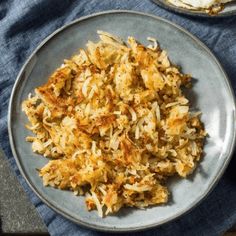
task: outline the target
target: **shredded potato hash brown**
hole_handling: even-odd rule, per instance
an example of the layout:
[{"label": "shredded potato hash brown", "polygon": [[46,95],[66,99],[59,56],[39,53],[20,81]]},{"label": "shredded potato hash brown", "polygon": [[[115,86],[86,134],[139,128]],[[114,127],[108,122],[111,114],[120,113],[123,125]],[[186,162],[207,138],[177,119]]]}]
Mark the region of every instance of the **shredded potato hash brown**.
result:
[{"label": "shredded potato hash brown", "polygon": [[192,172],[201,157],[205,132],[199,118],[199,113],[189,113],[189,102],[182,93],[181,86],[189,86],[191,76],[182,74],[177,67],[171,64],[165,51],[161,49],[155,39],[148,38],[152,45],[146,47],[137,42],[133,37],[129,37],[126,44],[116,37],[104,32],[98,31],[101,40],[96,43],[88,41],[86,50],[81,49],[79,53],[67,61],[51,75],[47,83],[35,89],[35,96],[30,95],[23,103],[22,107],[28,118],[31,125],[25,126],[36,134],[25,139],[32,143],[32,150],[51,159],[39,172],[45,186],[49,185],[61,189],[68,189],[79,195],[85,195],[88,210],[97,209],[99,216],[117,212],[121,207],[126,206],[142,208],[152,205],[166,203],[168,199],[168,190],[165,184],[167,178],[176,174],[184,178]]}]

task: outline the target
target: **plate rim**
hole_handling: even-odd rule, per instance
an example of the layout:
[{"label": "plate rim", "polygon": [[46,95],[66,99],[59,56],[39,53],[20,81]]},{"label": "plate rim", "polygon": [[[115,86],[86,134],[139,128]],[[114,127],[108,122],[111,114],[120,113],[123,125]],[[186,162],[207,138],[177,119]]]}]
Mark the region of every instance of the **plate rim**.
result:
[{"label": "plate rim", "polygon": [[81,221],[80,219],[74,217],[60,209],[56,205],[52,203],[46,198],[40,194],[37,187],[32,183],[23,167],[22,167],[20,159],[17,154],[16,147],[14,143],[12,128],[12,108],[14,107],[13,102],[16,90],[19,85],[21,81],[21,78],[26,68],[29,63],[41,48],[45,44],[56,35],[60,32],[69,27],[82,21],[95,17],[103,15],[112,14],[131,14],[150,17],[154,19],[159,21],[164,22],[178,29],[183,33],[188,35],[192,39],[210,55],[224,76],[224,80],[229,91],[229,96],[232,100],[233,112],[233,116],[232,120],[235,120],[236,101],[231,83],[226,73],[220,63],[216,57],[206,45],[199,39],[195,36],[182,27],[170,21],[158,16],[144,12],[129,10],[110,10],[106,11],[103,11],[77,18],[69,23],[64,25],[53,32],[46,37],[33,51],[23,65],[16,78],[11,94],[9,102],[8,111],[8,115],[7,119],[8,123],[8,130],[10,145],[13,155],[18,167],[21,174],[24,178],[27,183],[33,191],[39,198],[44,203],[53,210],[60,215],[83,227],[95,230],[109,232],[134,232],[141,231],[153,228],[164,224],[172,221],[187,213],[193,209],[203,201],[214,188],[218,182],[221,178],[227,167],[232,157],[235,148],[236,140],[236,129],[235,122],[233,122],[233,128],[231,141],[230,145],[230,149],[224,162],[222,167],[217,175],[210,184],[206,191],[200,196],[191,204],[185,208],[181,211],[171,217],[167,218],[156,223],[151,224],[144,226],[140,226],[129,228],[121,228],[102,226],[98,225],[88,222]]},{"label": "plate rim", "polygon": [[236,14],[236,9],[228,12],[219,12],[219,14],[214,15],[210,15],[206,13],[200,11],[196,11],[189,9],[187,9],[180,7],[175,6],[171,4],[168,4],[161,0],[152,0],[153,3],[164,9],[178,14],[190,16],[214,19],[230,17],[231,16],[235,16]]}]

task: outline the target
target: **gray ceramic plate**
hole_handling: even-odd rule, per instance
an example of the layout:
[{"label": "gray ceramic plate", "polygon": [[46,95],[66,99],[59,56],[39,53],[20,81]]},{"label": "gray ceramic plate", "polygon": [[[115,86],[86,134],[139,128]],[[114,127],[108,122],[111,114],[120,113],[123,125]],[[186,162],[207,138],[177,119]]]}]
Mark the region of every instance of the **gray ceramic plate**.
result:
[{"label": "gray ceramic plate", "polygon": [[[9,133],[12,150],[21,173],[38,196],[49,206],[69,219],[81,225],[100,230],[113,231],[135,231],[153,227],[164,223],[176,218],[191,209],[205,197],[219,179],[229,162],[233,149],[235,137],[235,105],[232,90],[226,75],[217,60],[207,48],[196,38],[181,28],[169,22],[158,17],[141,13],[126,11],[113,11],[96,14],[88,17],[81,18],[58,30],[47,38],[34,52],[27,61],[20,72],[12,92],[9,110]],[[88,212],[85,206],[83,197],[74,196],[71,192],[58,190],[48,187],[43,187],[42,181],[35,168],[40,168],[46,164],[48,160],[41,156],[33,153],[30,143],[25,142],[25,136],[32,134],[23,126],[28,120],[21,110],[21,103],[34,88],[47,81],[47,77],[58,67],[62,64],[64,58],[68,58],[80,48],[85,47],[87,40],[98,40],[96,30],[107,31],[126,39],[130,34],[141,42],[147,44],[146,36],[150,36],[158,39],[162,47],[168,51],[172,62],[181,66],[184,72],[191,73],[195,79],[193,90],[187,93],[194,109],[199,109],[203,112],[202,119],[209,136],[204,149],[205,155],[199,167],[188,179],[172,179],[168,183],[171,194],[171,200],[165,205],[153,207],[143,210],[127,208],[122,210],[117,214],[102,219],[98,217],[96,211]]]},{"label": "gray ceramic plate", "polygon": [[232,16],[236,15],[236,2],[235,0],[232,2],[225,4],[224,9],[216,15],[210,15],[202,11],[196,10],[192,10],[179,7],[173,5],[166,0],[151,0],[155,3],[161,7],[162,7],[168,10],[188,15],[204,17],[214,18],[219,17],[223,17]]}]

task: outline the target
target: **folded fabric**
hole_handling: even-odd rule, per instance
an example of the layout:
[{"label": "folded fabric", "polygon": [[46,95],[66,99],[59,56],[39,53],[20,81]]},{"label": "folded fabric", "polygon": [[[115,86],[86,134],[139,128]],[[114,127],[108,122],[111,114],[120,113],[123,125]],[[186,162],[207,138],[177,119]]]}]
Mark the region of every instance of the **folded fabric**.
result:
[{"label": "folded fabric", "polygon": [[[0,144],[19,180],[31,200],[37,209],[48,228],[50,235],[106,235],[106,233],[96,232],[82,227],[73,223],[59,215],[42,203],[40,199],[34,194],[20,174],[11,152],[8,138],[7,125],[7,111],[11,90],[17,75],[20,69],[25,61],[40,42],[51,33],[60,27],[69,22],[82,16],[101,11],[115,9],[126,9],[146,12],[157,15],[170,20],[180,25],[188,30],[203,41],[215,54],[221,62],[232,83],[234,90],[236,89],[236,68],[235,64],[236,60],[236,17],[220,18],[216,19],[200,18],[194,18],[178,15],[160,8],[149,0],[81,0],[75,1],[65,0],[61,1],[45,0],[1,0],[0,5],[0,102],[0,128],[1,132],[0,139]],[[154,229],[138,233],[130,233],[126,235],[156,235],[160,236],[175,235],[220,235],[231,227],[236,223],[236,176],[233,169],[236,164],[236,157],[234,156],[226,172],[221,180],[216,187],[206,199],[198,206],[188,213],[176,220]]]}]

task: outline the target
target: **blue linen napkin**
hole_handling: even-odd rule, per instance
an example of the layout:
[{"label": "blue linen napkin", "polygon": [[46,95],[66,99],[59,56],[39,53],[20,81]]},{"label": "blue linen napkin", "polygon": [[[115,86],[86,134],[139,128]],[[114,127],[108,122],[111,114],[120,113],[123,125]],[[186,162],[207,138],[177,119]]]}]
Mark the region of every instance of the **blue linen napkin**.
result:
[{"label": "blue linen napkin", "polygon": [[[40,199],[34,194],[20,174],[10,149],[7,128],[7,111],[9,99],[12,87],[19,71],[25,61],[40,42],[51,33],[63,25],[73,20],[82,16],[101,11],[115,9],[126,9],[146,12],[160,16],[176,23],[188,30],[203,41],[213,52],[218,58],[222,64],[231,81],[235,92],[236,85],[236,17],[213,19],[196,18],[187,16],[178,15],[160,8],[149,0],[80,0],[76,1],[64,0],[1,0],[0,3],[0,113],[0,145],[7,157],[20,182],[44,221],[51,235],[81,235],[85,236],[98,235],[106,235],[105,233],[97,232],[83,228],[71,222],[59,215],[42,203]],[[202,203],[189,213],[174,221],[157,228],[138,233],[128,234],[126,235],[155,235],[164,236],[171,235],[208,235],[220,235],[231,227],[236,223],[236,176],[233,169],[236,165],[236,156],[234,156],[225,174],[214,190]]]}]

